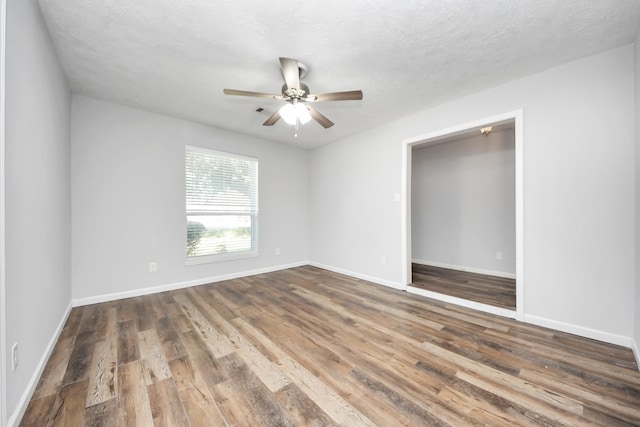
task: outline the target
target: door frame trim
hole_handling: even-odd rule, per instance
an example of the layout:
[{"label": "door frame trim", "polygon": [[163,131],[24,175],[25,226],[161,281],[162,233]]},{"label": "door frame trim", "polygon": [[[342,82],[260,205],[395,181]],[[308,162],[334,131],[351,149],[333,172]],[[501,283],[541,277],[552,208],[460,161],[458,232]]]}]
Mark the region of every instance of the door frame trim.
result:
[{"label": "door frame trim", "polygon": [[4,427],[7,421],[6,404],[7,391],[6,386],[6,313],[6,252],[5,229],[5,96],[6,90],[5,81],[6,59],[6,0],[0,0],[0,427]]},{"label": "door frame trim", "polygon": [[515,121],[515,178],[516,252],[516,303],[515,318],[520,321],[524,320],[525,306],[524,255],[524,154],[523,109],[513,111],[484,118],[411,137],[402,140],[402,183],[401,187],[402,207],[401,229],[402,239],[401,261],[403,266],[402,275],[402,284],[405,291],[411,282],[411,178],[412,146],[438,140],[444,137],[501,122],[510,121]]}]

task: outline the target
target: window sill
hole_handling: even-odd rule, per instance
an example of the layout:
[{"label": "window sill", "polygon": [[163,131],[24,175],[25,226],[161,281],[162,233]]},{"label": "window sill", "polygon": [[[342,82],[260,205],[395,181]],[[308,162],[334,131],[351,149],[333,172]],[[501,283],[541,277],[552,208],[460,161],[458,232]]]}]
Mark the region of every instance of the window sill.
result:
[{"label": "window sill", "polygon": [[208,255],[193,257],[186,258],[184,265],[187,266],[204,264],[221,262],[244,259],[250,258],[254,258],[258,256],[258,251],[252,251],[250,252],[234,253],[230,254],[214,255]]}]

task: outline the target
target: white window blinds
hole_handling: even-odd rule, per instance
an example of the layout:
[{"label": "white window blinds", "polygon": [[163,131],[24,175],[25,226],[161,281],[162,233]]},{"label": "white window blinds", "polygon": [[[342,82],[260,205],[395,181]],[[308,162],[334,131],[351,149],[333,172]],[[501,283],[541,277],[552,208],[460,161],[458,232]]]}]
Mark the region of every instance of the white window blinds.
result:
[{"label": "white window blinds", "polygon": [[186,231],[187,243],[187,259],[201,258],[203,262],[257,255],[258,193],[258,159],[187,146],[185,153],[186,211],[187,227]]}]

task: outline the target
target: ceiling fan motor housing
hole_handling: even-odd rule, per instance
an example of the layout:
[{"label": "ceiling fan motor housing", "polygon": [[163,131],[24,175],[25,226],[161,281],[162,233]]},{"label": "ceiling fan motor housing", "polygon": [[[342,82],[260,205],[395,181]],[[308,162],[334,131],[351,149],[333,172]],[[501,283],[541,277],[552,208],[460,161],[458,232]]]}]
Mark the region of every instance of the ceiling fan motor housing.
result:
[{"label": "ceiling fan motor housing", "polygon": [[304,101],[309,93],[309,88],[305,83],[300,82],[300,88],[287,88],[286,82],[282,87],[282,93],[285,100],[290,101],[294,99]]}]

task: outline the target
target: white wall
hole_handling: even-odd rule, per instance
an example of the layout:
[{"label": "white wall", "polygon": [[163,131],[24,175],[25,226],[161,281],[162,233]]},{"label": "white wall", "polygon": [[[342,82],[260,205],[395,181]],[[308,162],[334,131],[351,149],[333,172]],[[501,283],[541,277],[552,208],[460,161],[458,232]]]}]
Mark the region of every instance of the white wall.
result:
[{"label": "white wall", "polygon": [[11,416],[26,391],[58,326],[63,319],[71,300],[70,249],[70,112],[71,96],[35,0],[9,0],[7,4],[6,87],[6,159],[6,311],[7,353],[14,342],[19,343],[19,363],[16,371],[11,373],[10,358],[7,354],[7,414]]},{"label": "white wall", "polygon": [[[479,133],[435,145],[414,147],[412,157],[411,199],[412,213],[412,258],[416,260],[441,263],[449,265],[511,274],[515,274],[515,136],[512,128],[484,136]],[[496,252],[502,252],[502,260],[496,259]]]},{"label": "white wall", "polygon": [[[402,285],[401,205],[393,199],[401,190],[401,140],[523,108],[524,114],[524,238],[525,314],[528,321],[551,322],[555,327],[570,326],[584,334],[590,333],[613,341],[628,340],[632,333],[634,262],[634,235],[628,231],[634,228],[634,142],[633,47],[627,46],[573,62],[431,109],[353,137],[313,150],[311,158],[311,259],[317,263]],[[387,265],[380,265],[379,256],[387,253]]]},{"label": "white wall", "polygon": [[[299,148],[256,139],[173,118],[74,95],[72,106],[72,268],[74,300],[182,283],[302,262],[308,260],[308,152]],[[184,266],[186,248],[185,225],[184,154],[186,144],[259,158],[259,256],[255,258],[190,266]],[[148,262],[157,262],[157,272],[149,273]],[[275,248],[281,248],[281,255],[275,256]]]}]

